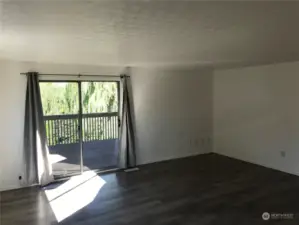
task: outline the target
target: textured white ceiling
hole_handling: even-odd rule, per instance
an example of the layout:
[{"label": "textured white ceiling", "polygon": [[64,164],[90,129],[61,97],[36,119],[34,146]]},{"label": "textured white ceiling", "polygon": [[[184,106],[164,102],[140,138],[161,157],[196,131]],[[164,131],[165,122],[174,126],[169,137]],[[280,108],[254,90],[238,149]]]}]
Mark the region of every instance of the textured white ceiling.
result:
[{"label": "textured white ceiling", "polygon": [[0,2],[0,57],[17,60],[28,61],[100,65],[203,65],[227,66],[299,60],[299,2],[236,2],[214,1],[207,2],[195,1],[129,1],[125,0],[119,1],[112,0],[108,1],[68,1],[46,0],[33,1],[27,0],[9,0]]}]

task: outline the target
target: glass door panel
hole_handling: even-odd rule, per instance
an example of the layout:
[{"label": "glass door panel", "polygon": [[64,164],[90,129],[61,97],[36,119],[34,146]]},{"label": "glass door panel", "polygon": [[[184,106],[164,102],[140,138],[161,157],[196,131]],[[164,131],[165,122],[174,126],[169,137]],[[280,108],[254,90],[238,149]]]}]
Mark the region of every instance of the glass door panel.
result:
[{"label": "glass door panel", "polygon": [[84,170],[103,170],[117,167],[118,143],[119,129],[118,125],[119,99],[119,92],[118,88],[119,86],[118,82],[108,82],[81,82],[82,98],[82,109],[83,113],[82,117],[83,147],[83,160]]},{"label": "glass door panel", "polygon": [[78,127],[79,127],[79,99],[78,82],[40,82],[40,87],[46,132],[50,155],[50,160],[52,164],[53,172],[55,178],[69,176],[79,174],[81,170],[81,165],[80,142]]}]

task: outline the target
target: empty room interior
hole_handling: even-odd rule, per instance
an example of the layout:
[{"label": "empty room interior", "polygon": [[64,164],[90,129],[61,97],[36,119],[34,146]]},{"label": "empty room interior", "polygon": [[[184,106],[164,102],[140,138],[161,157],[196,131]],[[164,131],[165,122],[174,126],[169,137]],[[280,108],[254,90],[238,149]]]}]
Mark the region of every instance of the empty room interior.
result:
[{"label": "empty room interior", "polygon": [[0,225],[96,225],[218,225],[299,224],[299,1],[261,1],[115,0],[0,0],[0,153]]}]

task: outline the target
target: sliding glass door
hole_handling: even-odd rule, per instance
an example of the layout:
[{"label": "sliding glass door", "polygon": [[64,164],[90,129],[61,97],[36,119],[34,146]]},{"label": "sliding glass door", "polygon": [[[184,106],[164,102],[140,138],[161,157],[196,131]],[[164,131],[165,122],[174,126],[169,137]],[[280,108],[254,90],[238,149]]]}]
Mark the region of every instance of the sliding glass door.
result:
[{"label": "sliding glass door", "polygon": [[52,164],[54,176],[57,177],[61,177],[79,174],[81,171],[81,154],[80,145],[79,122],[79,95],[78,82],[40,82],[40,88],[43,108],[45,124],[50,155],[50,159]]},{"label": "sliding glass door", "polygon": [[118,150],[118,109],[119,102],[118,97],[118,82],[110,82],[82,82],[82,104],[83,114],[82,118],[83,128],[83,160],[84,170],[107,169],[116,167]]},{"label": "sliding glass door", "polygon": [[62,82],[56,81],[41,81],[40,86],[48,143],[54,176],[57,178],[79,174],[87,170],[103,170],[116,168],[118,151],[119,119],[119,82],[93,81],[89,82],[79,81]]}]

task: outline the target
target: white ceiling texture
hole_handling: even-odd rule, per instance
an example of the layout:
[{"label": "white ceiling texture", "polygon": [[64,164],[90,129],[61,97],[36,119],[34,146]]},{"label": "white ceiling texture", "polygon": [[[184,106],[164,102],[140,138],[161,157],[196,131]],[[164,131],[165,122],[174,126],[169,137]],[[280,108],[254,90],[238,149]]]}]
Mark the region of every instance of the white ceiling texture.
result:
[{"label": "white ceiling texture", "polygon": [[0,0],[0,58],[27,61],[75,64],[131,66],[156,65],[202,65],[227,66],[257,64],[299,60],[299,2],[291,1],[255,1],[251,2],[239,1],[230,2],[226,1],[198,1],[166,0],[162,1],[154,0],[143,1],[139,0],[132,1],[126,0],[118,1],[112,0],[106,1],[70,0]]}]

